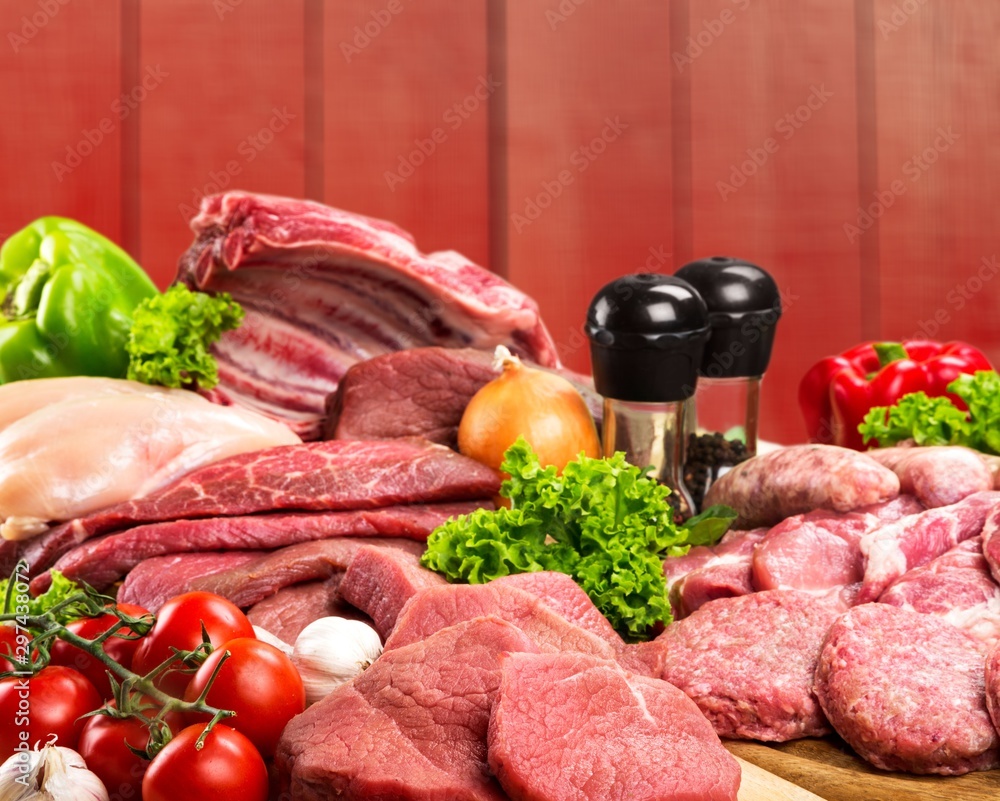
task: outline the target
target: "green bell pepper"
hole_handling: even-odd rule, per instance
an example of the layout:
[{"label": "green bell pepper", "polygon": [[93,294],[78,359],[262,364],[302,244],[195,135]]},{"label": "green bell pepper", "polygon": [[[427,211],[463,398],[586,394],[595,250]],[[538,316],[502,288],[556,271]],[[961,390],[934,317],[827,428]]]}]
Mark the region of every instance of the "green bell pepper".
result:
[{"label": "green bell pepper", "polygon": [[85,375],[125,378],[129,360],[126,348],[134,308],[143,300],[158,294],[150,278],[121,248],[93,230],[74,220],[51,216],[38,219],[6,240],[0,249],[0,312],[0,383],[33,378]]}]

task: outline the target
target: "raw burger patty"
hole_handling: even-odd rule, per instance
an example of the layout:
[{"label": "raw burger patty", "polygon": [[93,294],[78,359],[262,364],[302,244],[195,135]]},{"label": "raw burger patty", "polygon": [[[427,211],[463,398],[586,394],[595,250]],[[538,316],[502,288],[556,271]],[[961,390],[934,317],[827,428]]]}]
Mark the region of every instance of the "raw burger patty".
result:
[{"label": "raw burger patty", "polygon": [[812,691],[813,676],[823,640],[831,624],[843,608],[834,601],[795,590],[771,590],[748,595],[710,601],[685,619],[672,624],[655,641],[665,646],[665,667],[661,677],[688,693],[722,737],[775,741],[822,735],[831,731]]},{"label": "raw burger patty", "polygon": [[834,623],[821,653],[815,681],[816,694],[833,727],[856,752],[878,768],[924,774],[958,775],[974,770],[988,770],[1000,765],[997,733],[987,712],[983,645],[939,617],[921,614],[874,602],[852,608]]}]

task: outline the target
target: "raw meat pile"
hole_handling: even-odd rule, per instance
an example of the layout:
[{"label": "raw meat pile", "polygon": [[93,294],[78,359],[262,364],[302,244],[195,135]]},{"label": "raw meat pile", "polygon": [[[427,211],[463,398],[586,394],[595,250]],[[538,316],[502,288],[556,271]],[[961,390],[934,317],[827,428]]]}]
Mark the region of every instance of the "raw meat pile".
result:
[{"label": "raw meat pile", "polygon": [[684,693],[659,677],[659,666],[644,661],[645,647],[625,645],[572,580],[562,574],[542,573],[473,586],[445,585],[416,589],[414,581],[421,568],[397,554],[371,551],[365,564],[356,556],[339,588],[373,616],[387,642],[382,656],[353,682],[342,686],[288,724],[275,759],[283,784],[295,799],[440,798],[497,801],[504,799],[735,799],[741,778],[738,763],[723,747],[711,725]]},{"label": "raw meat pile", "polygon": [[200,290],[229,292],[248,312],[241,327],[224,335],[214,350],[219,362],[220,384],[211,393],[217,402],[242,406],[283,421],[306,440],[319,438],[327,398],[351,364],[389,352],[430,345],[491,350],[499,343],[546,368],[560,365],[555,345],[541,320],[535,302],[505,281],[453,251],[422,254],[408,233],[387,222],[335,209],[315,202],[232,191],[206,198],[192,224],[196,240],[180,261],[179,280]]},{"label": "raw meat pile", "polygon": [[68,522],[33,540],[23,551],[35,577],[31,588],[37,592],[48,586],[47,568],[54,567],[70,577],[104,589],[129,572],[132,584],[141,573],[133,570],[154,558],[171,560],[171,570],[159,574],[160,581],[185,574],[185,553],[196,551],[201,575],[208,570],[205,551],[216,551],[215,574],[230,566],[235,558],[289,546],[329,546],[366,537],[425,539],[434,528],[453,515],[490,505],[499,488],[499,476],[492,470],[445,447],[417,439],[383,441],[330,441],[273,448],[221,460],[192,472],[159,491]]},{"label": "raw meat pile", "polygon": [[961,448],[895,448],[863,454],[830,446],[794,446],[742,463],[711,487],[711,501],[736,507],[744,529],[729,532],[715,548],[698,548],[664,565],[676,621],[655,641],[665,646],[664,678],[687,692],[722,736],[777,741],[835,731],[862,757],[881,769],[947,775],[1000,767],[1000,742],[995,725],[1000,698],[1000,491],[994,491],[992,475],[979,455]]}]

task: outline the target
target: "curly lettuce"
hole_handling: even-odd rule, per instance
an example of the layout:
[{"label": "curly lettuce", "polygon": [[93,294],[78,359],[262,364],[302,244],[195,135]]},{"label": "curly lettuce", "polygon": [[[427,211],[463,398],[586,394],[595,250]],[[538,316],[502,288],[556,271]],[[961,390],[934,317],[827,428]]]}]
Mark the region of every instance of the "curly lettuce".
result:
[{"label": "curly lettuce", "polygon": [[[573,577],[617,630],[633,640],[648,634],[652,627],[671,620],[662,559],[687,552],[690,532],[674,523],[674,510],[668,502],[669,488],[644,475],[644,471],[626,462],[622,452],[606,459],[581,456],[567,465],[560,476],[553,466],[543,468],[529,444],[521,438],[506,451],[502,469],[508,476],[499,493],[510,501],[510,508],[479,510],[446,522],[432,533],[421,563],[453,580],[481,583],[509,574],[546,570],[563,572]],[[701,520],[694,538],[707,542],[718,538],[729,525],[728,510],[714,510]]]},{"label": "curly lettuce", "polygon": [[145,300],[135,309],[129,340],[126,346],[129,357],[128,378],[148,384],[175,388],[210,389],[218,383],[218,366],[209,348],[227,331],[237,328],[244,318],[244,309],[227,293],[212,295],[193,291],[178,283],[164,293]]},{"label": "curly lettuce", "polygon": [[875,441],[880,447],[887,447],[911,439],[918,445],[962,445],[985,453],[1000,454],[1000,376],[994,371],[979,371],[972,375],[962,374],[948,385],[947,390],[963,401],[967,409],[959,409],[948,396],[930,397],[923,392],[906,393],[894,406],[875,407],[868,412],[858,428],[865,442]]}]

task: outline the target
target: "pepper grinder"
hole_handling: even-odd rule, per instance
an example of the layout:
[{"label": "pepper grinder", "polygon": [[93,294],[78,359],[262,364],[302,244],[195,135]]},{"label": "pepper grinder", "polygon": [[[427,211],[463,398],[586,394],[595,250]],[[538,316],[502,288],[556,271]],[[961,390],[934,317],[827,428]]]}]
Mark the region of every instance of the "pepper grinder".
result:
[{"label": "pepper grinder", "polygon": [[604,398],[602,444],[605,457],[623,450],[629,463],[648,470],[652,477],[671,488],[670,498],[680,519],[693,515],[694,505],[683,480],[685,401],[694,394],[703,353],[710,331],[706,303],[692,286],[678,277],[655,274],[626,275],[601,288],[588,308],[585,330],[589,339],[595,388]]},{"label": "pepper grinder", "polygon": [[779,290],[772,277],[761,267],[739,259],[717,256],[685,264],[675,275],[690,283],[706,301],[711,332],[700,364],[697,391],[687,402],[685,417],[687,445],[686,481],[698,507],[712,483],[734,465],[756,454],[761,382],[770,360],[778,320],[782,313]]}]

